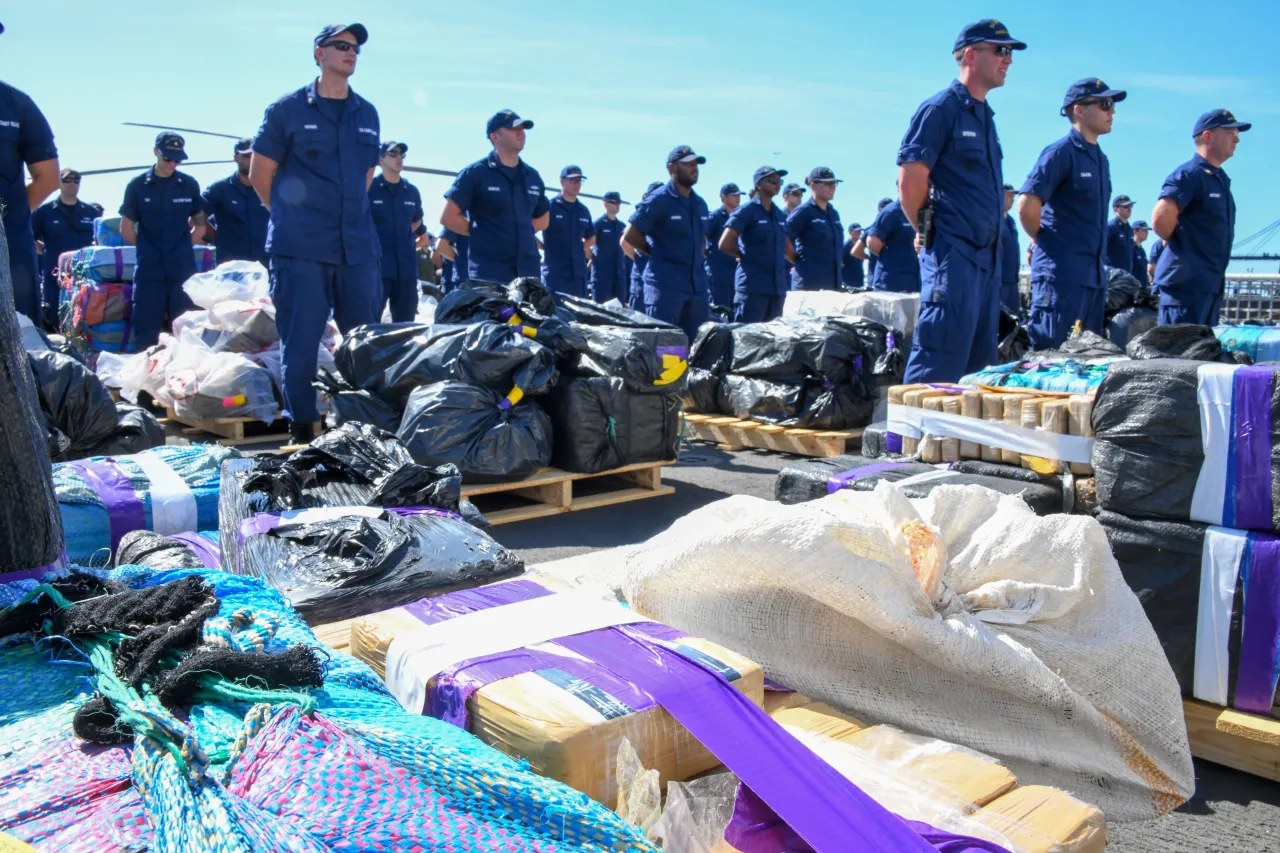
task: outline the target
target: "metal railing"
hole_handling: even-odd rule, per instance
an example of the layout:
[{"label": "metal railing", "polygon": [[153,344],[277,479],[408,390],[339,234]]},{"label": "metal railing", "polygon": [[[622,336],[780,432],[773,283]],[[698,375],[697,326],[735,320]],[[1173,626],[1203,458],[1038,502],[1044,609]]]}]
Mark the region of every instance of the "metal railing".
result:
[{"label": "metal railing", "polygon": [[[1220,313],[1220,322],[1225,325],[1237,325],[1247,323],[1270,325],[1280,325],[1280,273],[1269,274],[1247,273],[1228,273]],[[1024,305],[1029,304],[1030,292],[1029,270],[1025,268],[1020,272],[1020,287]]]}]

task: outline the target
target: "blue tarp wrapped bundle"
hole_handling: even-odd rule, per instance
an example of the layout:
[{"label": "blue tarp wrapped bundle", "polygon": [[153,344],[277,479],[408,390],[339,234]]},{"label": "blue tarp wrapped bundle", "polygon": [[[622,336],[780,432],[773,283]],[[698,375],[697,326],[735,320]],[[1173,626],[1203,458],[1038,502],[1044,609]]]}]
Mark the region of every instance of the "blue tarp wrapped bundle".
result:
[{"label": "blue tarp wrapped bundle", "polygon": [[989,367],[961,378],[960,384],[967,386],[978,385],[1080,394],[1092,392],[1101,384],[1109,366],[1115,359],[1108,358],[1092,360],[1088,363],[1074,360],[1023,361]]},{"label": "blue tarp wrapped bundle", "polygon": [[1221,343],[1223,348],[1229,352],[1247,354],[1253,363],[1280,361],[1280,328],[1273,326],[1262,326],[1246,325],[1244,326],[1219,326],[1214,328],[1215,335]]}]

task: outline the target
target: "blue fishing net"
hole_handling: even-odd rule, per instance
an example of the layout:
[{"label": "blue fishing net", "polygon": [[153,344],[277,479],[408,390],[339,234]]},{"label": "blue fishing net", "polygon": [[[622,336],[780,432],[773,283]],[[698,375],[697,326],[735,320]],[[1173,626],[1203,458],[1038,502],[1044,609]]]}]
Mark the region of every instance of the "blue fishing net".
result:
[{"label": "blue fishing net", "polygon": [[961,378],[960,385],[979,385],[1082,394],[1095,390],[1102,381],[1112,359],[1098,359],[1088,363],[1072,360],[1063,360],[1028,362],[1013,362],[989,367]]}]

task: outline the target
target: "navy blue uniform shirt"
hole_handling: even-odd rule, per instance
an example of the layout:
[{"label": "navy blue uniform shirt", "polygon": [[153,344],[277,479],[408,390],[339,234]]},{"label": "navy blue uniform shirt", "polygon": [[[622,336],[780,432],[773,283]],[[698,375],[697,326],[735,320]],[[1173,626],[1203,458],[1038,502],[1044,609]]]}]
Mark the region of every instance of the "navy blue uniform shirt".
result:
[{"label": "navy blue uniform shirt", "polygon": [[789,286],[785,255],[787,240],[786,220],[783,208],[775,202],[767,211],[758,197],[741,204],[729,217],[726,226],[737,231],[740,257],[735,277],[735,297],[757,294],[782,297]]},{"label": "navy blue uniform shirt", "polygon": [[974,99],[963,84],[956,80],[949,87],[925,101],[914,115],[900,147],[897,165],[920,161],[930,169],[930,180],[936,201],[934,221],[937,232],[947,235],[952,245],[967,246],[970,250],[989,249],[996,245],[1002,225],[1004,193],[1002,167],[1002,151],[994,123],[994,112],[988,104]]},{"label": "navy blue uniform shirt", "polygon": [[1148,259],[1148,267],[1153,266],[1157,264],[1160,256],[1165,248],[1165,241],[1157,237],[1152,245]]},{"label": "navy blue uniform shirt", "polygon": [[1225,275],[1233,241],[1236,210],[1229,177],[1221,168],[1212,165],[1197,153],[1191,160],[1175,169],[1164,182],[1159,198],[1169,198],[1178,204],[1180,212],[1175,231],[1157,260],[1153,287],[1195,293],[1221,293],[1225,284]]},{"label": "navy blue uniform shirt", "polygon": [[127,183],[119,213],[133,221],[136,227],[136,280],[164,279],[171,282],[184,280],[196,272],[195,257],[191,240],[189,218],[207,210],[198,183],[192,176],[177,170],[170,178],[159,178],[151,168]]},{"label": "navy blue uniform shirt", "polygon": [[863,288],[865,280],[863,260],[856,257],[852,254],[853,247],[856,245],[854,240],[846,239],[843,245],[841,256],[842,260],[842,282],[846,287]]},{"label": "navy blue uniform shirt", "polygon": [[811,196],[786,219],[787,234],[793,240],[797,259],[791,274],[791,288],[799,290],[838,290],[841,282],[841,262],[840,253],[844,232],[838,211],[829,202],[824,211]]},{"label": "navy blue uniform shirt", "polygon": [[51,277],[56,273],[58,257],[65,252],[74,251],[92,244],[94,236],[94,221],[99,214],[96,208],[80,200],[71,206],[65,205],[56,197],[37,208],[31,215],[31,225],[33,238],[44,242],[44,267],[47,277]]},{"label": "navy blue uniform shirt", "polygon": [[532,222],[549,210],[544,183],[538,172],[521,160],[512,168],[503,166],[495,151],[488,156],[465,167],[444,196],[458,206],[471,222],[468,263],[468,278],[506,283],[517,277],[540,278],[541,263]]},{"label": "navy blue uniform shirt", "polygon": [[680,194],[673,181],[669,181],[663,188],[656,190],[639,203],[629,221],[645,235],[649,250],[649,261],[643,272],[643,286],[659,288],[674,294],[708,293],[708,283],[703,253],[706,230],[709,214],[705,201],[693,190],[687,198]]},{"label": "navy blue uniform shirt", "polygon": [[717,247],[730,213],[723,205],[709,214],[705,237],[706,259],[705,263],[710,284],[715,289],[721,291],[720,295],[731,294],[737,265],[736,259],[722,252]]},{"label": "navy blue uniform shirt", "polygon": [[590,211],[580,200],[568,201],[558,194],[549,203],[550,217],[542,238],[543,246],[542,275],[544,279],[551,278],[572,279],[586,283],[586,256],[583,245],[584,240],[595,236],[595,227],[590,216]]},{"label": "navy blue uniform shirt", "polygon": [[623,221],[617,218],[610,220],[606,215],[602,215],[593,222],[596,242],[592,250],[591,281],[596,293],[607,292],[625,295],[627,282],[625,272],[624,255],[620,247],[620,239],[625,227]]},{"label": "navy blue uniform shirt", "polygon": [[873,223],[864,233],[864,239],[873,236],[881,240],[883,244],[870,283],[871,288],[879,291],[900,292],[920,292],[921,280],[919,258],[914,244],[916,233],[902,209],[899,201],[895,200],[879,211]]},{"label": "navy blue uniform shirt", "polygon": [[1134,260],[1132,273],[1145,288],[1150,286],[1148,271],[1149,260],[1145,250],[1142,246],[1135,243],[1134,250]]},{"label": "navy blue uniform shirt", "polygon": [[217,260],[221,263],[233,260],[248,260],[267,263],[265,246],[270,215],[253,188],[240,180],[239,174],[235,173],[210,185],[204,192],[205,204],[216,233]]},{"label": "navy blue uniform shirt", "polygon": [[458,234],[448,229],[442,229],[439,239],[448,239],[455,252],[455,260],[451,261],[445,259],[443,263],[441,283],[450,286],[457,286],[468,281],[468,252],[469,238]]},{"label": "navy blue uniform shirt", "polygon": [[56,159],[57,151],[49,124],[31,98],[21,91],[0,82],[0,201],[4,206],[3,220],[9,247],[11,266],[24,265],[34,277],[36,256],[31,229],[31,215],[24,177],[24,165]]},{"label": "navy blue uniform shirt", "polygon": [[1018,283],[1021,264],[1021,256],[1017,228],[1013,218],[1010,214],[1006,214],[1004,220],[1004,228],[1001,245],[1001,267],[1003,284],[1014,284]]},{"label": "navy blue uniform shirt", "polygon": [[1134,240],[1132,227],[1126,222],[1121,221],[1118,216],[1113,216],[1107,224],[1107,238],[1105,258],[1106,265],[1124,270],[1129,270],[1133,267],[1134,250],[1136,246]]},{"label": "navy blue uniform shirt", "polygon": [[1089,143],[1073,128],[1066,136],[1046,147],[1020,190],[1043,199],[1040,229],[1036,237],[1031,263],[1031,282],[1087,288],[1104,288],[1107,279],[1103,272],[1108,204],[1112,192],[1108,159],[1097,144]]},{"label": "navy blue uniform shirt", "polygon": [[380,128],[378,113],[374,106],[350,89],[347,98],[335,104],[318,96],[315,81],[269,105],[253,143],[253,151],[279,163],[270,194],[270,219],[266,247],[268,253],[329,264],[356,265],[379,259],[380,247],[370,210],[367,179],[369,170],[378,163]]},{"label": "navy blue uniform shirt", "polygon": [[395,183],[389,182],[380,174],[373,179],[369,189],[370,206],[381,249],[381,274],[383,279],[397,280],[417,278],[417,258],[412,223],[422,220],[424,216],[421,195],[417,188],[403,178]]}]

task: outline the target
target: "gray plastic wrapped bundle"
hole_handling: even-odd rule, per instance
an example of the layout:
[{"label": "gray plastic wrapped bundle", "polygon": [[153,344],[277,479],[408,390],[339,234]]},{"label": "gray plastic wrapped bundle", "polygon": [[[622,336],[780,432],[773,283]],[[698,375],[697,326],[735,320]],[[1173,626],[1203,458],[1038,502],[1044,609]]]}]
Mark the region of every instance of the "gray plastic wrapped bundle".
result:
[{"label": "gray plastic wrapped bundle", "polygon": [[7,239],[0,228],[0,404],[5,414],[0,419],[0,480],[7,498],[0,502],[0,571],[5,581],[39,576],[45,568],[58,566],[63,552],[63,528],[51,475],[51,466],[45,434],[41,426],[38,400],[15,310]]}]

